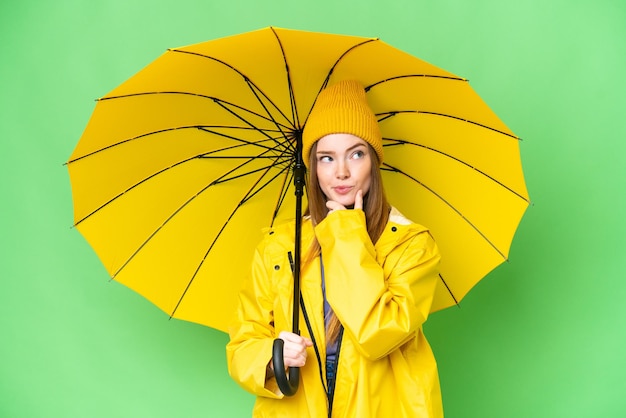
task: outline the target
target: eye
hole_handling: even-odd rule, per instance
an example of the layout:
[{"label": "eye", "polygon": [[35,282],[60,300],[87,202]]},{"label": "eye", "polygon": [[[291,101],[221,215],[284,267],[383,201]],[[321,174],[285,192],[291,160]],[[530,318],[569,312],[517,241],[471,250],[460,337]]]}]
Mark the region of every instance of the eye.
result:
[{"label": "eye", "polygon": [[360,159],[364,157],[365,157],[366,154],[364,150],[357,150],[352,154],[352,158],[355,159]]},{"label": "eye", "polygon": [[322,155],[318,157],[318,161],[321,162],[326,162],[324,163],[332,162],[333,160],[331,156],[327,155]]}]

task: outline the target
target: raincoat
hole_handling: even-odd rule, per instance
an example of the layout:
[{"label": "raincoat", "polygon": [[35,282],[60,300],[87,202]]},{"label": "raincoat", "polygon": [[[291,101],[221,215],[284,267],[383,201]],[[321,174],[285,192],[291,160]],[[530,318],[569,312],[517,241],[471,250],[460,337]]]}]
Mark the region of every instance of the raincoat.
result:
[{"label": "raincoat", "polygon": [[266,368],[271,358],[273,341],[282,330],[291,330],[293,283],[288,254],[293,249],[294,225],[290,223],[268,230],[256,250],[251,274],[241,291],[237,316],[229,332],[231,339],[227,346],[228,372],[242,387],[257,396],[253,417],[345,417],[362,418],[387,416],[398,417],[443,418],[441,396],[435,359],[422,331],[422,326],[428,316],[438,276],[439,253],[435,243],[427,229],[409,221],[393,208],[388,223],[379,240],[373,245],[366,231],[364,211],[358,210],[341,210],[332,212],[314,228],[309,220],[302,223],[303,250],[315,235],[320,243],[326,284],[327,299],[344,328],[338,359],[334,399],[330,416],[326,390],[325,356],[326,348],[320,258],[303,266],[301,270],[301,289],[304,305],[300,312],[301,335],[314,339],[315,346],[308,349],[307,361],[300,371],[300,386],[293,397],[283,397],[274,378],[266,379]]}]

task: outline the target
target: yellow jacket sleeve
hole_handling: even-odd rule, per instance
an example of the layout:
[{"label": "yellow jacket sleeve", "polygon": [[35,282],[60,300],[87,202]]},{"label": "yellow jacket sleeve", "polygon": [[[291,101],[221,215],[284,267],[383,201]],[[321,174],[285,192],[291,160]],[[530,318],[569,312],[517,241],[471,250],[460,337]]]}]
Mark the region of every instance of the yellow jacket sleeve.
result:
[{"label": "yellow jacket sleeve", "polygon": [[[364,211],[358,210],[341,210],[332,212],[316,226],[315,233],[321,247],[325,274],[327,298],[333,310],[344,327],[344,334],[353,339],[359,351],[368,359],[375,360],[385,356],[411,338],[427,319],[437,281],[439,254],[436,244],[427,230],[415,224],[396,226],[390,223],[386,227],[398,234],[390,241],[380,239],[375,248],[367,234]],[[380,248],[381,255],[377,258],[377,247],[390,244],[394,245],[392,249]]]},{"label": "yellow jacket sleeve", "polygon": [[229,331],[230,341],[226,347],[228,370],[232,378],[248,391],[258,396],[274,398],[283,398],[274,378],[266,380],[266,368],[272,356],[272,347],[275,334],[273,326],[271,285],[264,265],[262,256],[257,248],[254,257],[251,276],[245,281],[239,296],[239,305],[235,320]]}]

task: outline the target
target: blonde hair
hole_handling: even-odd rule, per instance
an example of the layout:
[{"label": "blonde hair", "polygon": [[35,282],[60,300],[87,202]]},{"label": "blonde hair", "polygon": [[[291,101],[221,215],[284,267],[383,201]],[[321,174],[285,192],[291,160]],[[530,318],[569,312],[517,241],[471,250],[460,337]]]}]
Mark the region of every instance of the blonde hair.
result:
[{"label": "blonde hair", "polygon": [[[368,192],[363,198],[363,210],[365,214],[367,231],[372,243],[376,242],[382,234],[389,218],[390,206],[385,195],[381,173],[379,168],[380,162],[376,150],[368,144],[369,151],[371,158],[370,187]],[[329,212],[326,206],[327,199],[319,185],[317,174],[317,159],[316,155],[317,141],[312,146],[307,163],[309,168],[306,180],[306,186],[308,201],[308,207],[305,213],[310,216],[311,221],[314,226],[321,222]],[[327,343],[335,342],[340,332],[341,324],[333,312],[326,330]],[[304,259],[304,264],[308,264],[317,258],[321,252],[320,244],[314,236]]]}]

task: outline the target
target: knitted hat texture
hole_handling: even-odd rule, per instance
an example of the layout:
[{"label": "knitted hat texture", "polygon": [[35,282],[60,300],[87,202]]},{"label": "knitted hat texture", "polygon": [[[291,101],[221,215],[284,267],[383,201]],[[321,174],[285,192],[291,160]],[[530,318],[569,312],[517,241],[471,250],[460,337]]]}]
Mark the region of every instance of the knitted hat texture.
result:
[{"label": "knitted hat texture", "polygon": [[326,135],[338,133],[351,134],[357,136],[371,145],[377,154],[381,165],[383,160],[383,154],[382,137],[376,116],[371,109],[368,104],[364,88],[359,82],[350,80],[339,82],[328,87],[319,94],[312,110],[305,125],[303,133],[303,162],[308,166],[311,149],[314,143]]}]

